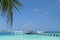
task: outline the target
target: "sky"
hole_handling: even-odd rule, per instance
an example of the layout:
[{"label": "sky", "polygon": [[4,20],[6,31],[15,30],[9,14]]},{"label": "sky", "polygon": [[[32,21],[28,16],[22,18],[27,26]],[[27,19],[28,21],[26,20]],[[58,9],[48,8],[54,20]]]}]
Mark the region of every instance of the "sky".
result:
[{"label": "sky", "polygon": [[[2,18],[0,14],[0,30],[9,30],[7,31],[11,30],[13,31],[19,30],[23,30],[24,31],[30,29],[31,29],[35,31],[39,30],[42,31],[60,31],[60,0],[20,0],[22,4],[23,7],[21,8],[19,12],[17,11],[12,12],[14,13],[14,17],[12,18],[14,18],[12,30],[11,28],[10,30],[10,26],[9,28],[6,23],[6,20],[3,16]],[[1,14],[1,10],[0,12]]]}]

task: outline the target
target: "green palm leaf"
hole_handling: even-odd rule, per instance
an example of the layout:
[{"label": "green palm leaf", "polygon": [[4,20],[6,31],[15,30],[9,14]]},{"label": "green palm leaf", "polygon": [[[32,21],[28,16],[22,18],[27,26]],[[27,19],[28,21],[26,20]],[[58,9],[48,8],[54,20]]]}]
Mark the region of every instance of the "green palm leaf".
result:
[{"label": "green palm leaf", "polygon": [[[6,16],[7,20],[7,23],[11,25],[12,27],[13,21],[13,11],[11,10],[16,9],[18,12],[20,7],[21,9],[22,5],[21,2],[18,0],[0,0],[0,9],[2,12],[2,16]],[[18,7],[19,7],[19,8],[18,9]]]}]

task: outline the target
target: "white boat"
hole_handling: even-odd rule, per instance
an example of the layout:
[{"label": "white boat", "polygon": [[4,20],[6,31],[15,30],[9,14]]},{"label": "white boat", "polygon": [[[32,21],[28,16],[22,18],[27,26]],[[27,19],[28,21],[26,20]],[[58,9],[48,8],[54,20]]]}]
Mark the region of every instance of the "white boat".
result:
[{"label": "white boat", "polygon": [[29,30],[25,31],[26,34],[33,34],[33,32],[30,28]]},{"label": "white boat", "polygon": [[15,34],[23,34],[23,31],[13,31],[12,34],[14,33]]},{"label": "white boat", "polygon": [[44,34],[44,31],[37,31],[36,34]]}]

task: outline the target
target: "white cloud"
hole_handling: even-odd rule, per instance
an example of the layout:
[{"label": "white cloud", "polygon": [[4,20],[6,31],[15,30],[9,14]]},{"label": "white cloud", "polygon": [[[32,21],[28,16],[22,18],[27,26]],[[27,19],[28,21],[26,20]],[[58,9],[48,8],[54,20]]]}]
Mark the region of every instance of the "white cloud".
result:
[{"label": "white cloud", "polygon": [[40,15],[40,17],[42,16],[44,15]]},{"label": "white cloud", "polygon": [[0,25],[1,27],[1,23]]},{"label": "white cloud", "polygon": [[40,12],[44,13],[48,13],[49,8],[44,8],[46,9],[40,9]]},{"label": "white cloud", "polygon": [[60,9],[60,5],[58,8]]},{"label": "white cloud", "polygon": [[60,0],[57,1],[60,2]]},{"label": "white cloud", "polygon": [[52,8],[42,8],[44,9],[40,9],[40,11],[45,12],[43,11],[47,11]]},{"label": "white cloud", "polygon": [[60,0],[58,0],[59,5],[60,4]]},{"label": "white cloud", "polygon": [[59,24],[57,21],[56,24]]},{"label": "white cloud", "polygon": [[51,8],[46,8],[44,9],[40,9],[40,13],[43,15],[45,15],[49,14],[48,10]]},{"label": "white cloud", "polygon": [[24,27],[28,26],[32,24],[32,22],[30,22],[23,25],[23,27]]},{"label": "white cloud", "polygon": [[36,9],[33,9],[33,12],[38,12],[40,10]]},{"label": "white cloud", "polygon": [[39,15],[37,16],[41,16],[39,17],[49,14],[48,10],[51,8],[45,8],[43,9],[33,9],[33,12],[37,14]]},{"label": "white cloud", "polygon": [[40,9],[40,11],[45,11],[47,9]]},{"label": "white cloud", "polygon": [[47,11],[43,14],[49,14],[49,12]]},{"label": "white cloud", "polygon": [[25,24],[24,23],[23,27],[27,27],[28,28],[33,27],[37,27],[39,26],[34,23],[30,22]]},{"label": "white cloud", "polygon": [[47,11],[43,11],[45,12],[40,12],[42,13],[38,15],[42,16],[47,15],[50,13]]}]

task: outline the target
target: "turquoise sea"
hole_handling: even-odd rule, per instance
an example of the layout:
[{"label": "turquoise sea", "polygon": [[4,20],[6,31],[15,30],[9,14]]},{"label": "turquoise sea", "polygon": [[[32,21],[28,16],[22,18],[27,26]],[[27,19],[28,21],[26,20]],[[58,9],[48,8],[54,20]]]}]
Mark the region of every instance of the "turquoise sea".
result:
[{"label": "turquoise sea", "polygon": [[44,35],[32,34],[26,34],[14,35],[16,34],[11,35],[10,33],[3,33],[5,34],[0,34],[0,40],[60,40],[60,37],[54,36],[48,36]]}]

